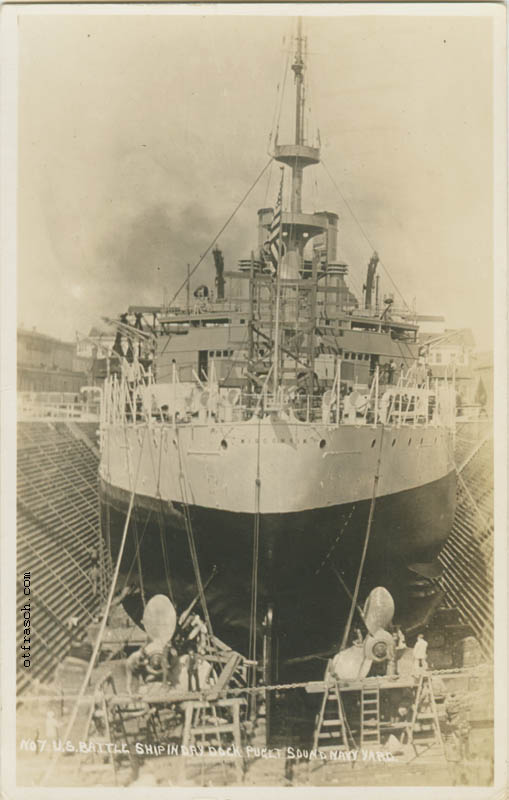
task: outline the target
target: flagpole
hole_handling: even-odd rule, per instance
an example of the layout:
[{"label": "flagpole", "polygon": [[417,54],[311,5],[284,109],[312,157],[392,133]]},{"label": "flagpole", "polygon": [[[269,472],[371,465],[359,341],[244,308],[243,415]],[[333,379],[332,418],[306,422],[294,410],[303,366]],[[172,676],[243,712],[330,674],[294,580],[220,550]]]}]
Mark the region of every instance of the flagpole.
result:
[{"label": "flagpole", "polygon": [[282,254],[282,218],[284,178],[284,167],[281,167],[281,183],[280,194],[281,198],[280,215],[278,254],[278,260],[276,276],[276,296],[274,350],[274,371],[273,375],[274,383],[274,398],[277,403],[279,379],[279,363],[280,307],[280,289],[281,285],[280,281]]}]

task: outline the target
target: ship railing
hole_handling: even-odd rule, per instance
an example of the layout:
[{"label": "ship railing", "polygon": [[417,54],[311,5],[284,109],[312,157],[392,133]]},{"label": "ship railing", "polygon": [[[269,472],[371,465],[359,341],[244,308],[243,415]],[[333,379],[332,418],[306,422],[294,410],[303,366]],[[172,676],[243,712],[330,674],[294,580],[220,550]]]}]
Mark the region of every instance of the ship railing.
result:
[{"label": "ship railing", "polygon": [[17,418],[22,421],[46,421],[54,419],[59,420],[89,421],[94,422],[99,420],[101,404],[99,387],[87,387],[98,391],[98,393],[62,393],[17,392]]},{"label": "ship railing", "polygon": [[422,383],[402,375],[395,384],[381,383],[377,369],[370,386],[354,385],[348,394],[343,392],[339,371],[331,390],[311,394],[295,388],[280,387],[276,393],[268,390],[268,381],[261,392],[243,392],[239,389],[220,387],[212,365],[209,375],[201,379],[195,376],[195,383],[180,383],[174,365],[172,383],[166,385],[165,401],[157,397],[157,387],[150,373],[133,382],[127,375],[113,375],[106,381],[100,419],[105,424],[119,423],[168,424],[207,423],[212,420],[222,423],[241,422],[276,414],[290,422],[320,422],[327,425],[338,425],[445,426],[454,427],[456,413],[454,392],[450,387],[431,383],[427,376]]}]

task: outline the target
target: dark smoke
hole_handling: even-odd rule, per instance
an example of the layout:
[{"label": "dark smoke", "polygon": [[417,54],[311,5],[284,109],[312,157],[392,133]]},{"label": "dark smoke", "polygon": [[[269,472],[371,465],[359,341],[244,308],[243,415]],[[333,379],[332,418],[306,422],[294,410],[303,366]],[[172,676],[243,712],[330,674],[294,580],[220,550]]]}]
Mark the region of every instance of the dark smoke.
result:
[{"label": "dark smoke", "polygon": [[[175,209],[165,204],[152,205],[130,219],[124,219],[116,229],[108,234],[97,248],[97,265],[94,271],[101,284],[99,288],[104,303],[108,301],[114,306],[107,313],[114,314],[130,304],[161,304],[166,291],[166,300],[171,299],[186,277],[188,262],[193,267],[210,244],[228,216],[228,211],[221,217],[208,211],[197,201]],[[238,258],[245,257],[256,238],[255,224],[248,226],[246,221],[234,220],[219,240],[219,246],[225,248],[225,269],[231,269],[236,263]],[[191,285],[195,286],[203,282],[214,288],[214,274],[213,257],[210,251],[192,278]],[[251,227],[252,233],[246,237],[245,232]],[[178,296],[181,302],[185,295]]]}]

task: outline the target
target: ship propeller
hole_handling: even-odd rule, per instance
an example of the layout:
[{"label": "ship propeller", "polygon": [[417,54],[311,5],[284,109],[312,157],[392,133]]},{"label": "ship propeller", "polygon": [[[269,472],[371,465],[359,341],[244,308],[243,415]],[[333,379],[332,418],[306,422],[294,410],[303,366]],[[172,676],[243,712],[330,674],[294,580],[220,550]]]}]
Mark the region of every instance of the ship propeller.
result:
[{"label": "ship propeller", "polygon": [[394,645],[392,634],[386,629],[391,625],[395,610],[394,601],[389,591],[383,587],[377,587],[369,593],[363,608],[362,618],[368,632],[364,640],[360,639],[351,646],[340,651],[332,660],[332,671],[339,679],[348,680],[362,679],[367,676],[374,662],[382,662],[392,657]]}]

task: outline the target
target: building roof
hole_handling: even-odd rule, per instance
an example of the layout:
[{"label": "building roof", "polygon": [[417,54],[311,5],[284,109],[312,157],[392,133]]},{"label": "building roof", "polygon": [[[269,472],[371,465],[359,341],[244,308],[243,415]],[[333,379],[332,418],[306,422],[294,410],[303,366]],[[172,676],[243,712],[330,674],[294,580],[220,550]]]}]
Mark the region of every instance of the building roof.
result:
[{"label": "building roof", "polygon": [[475,345],[475,339],[471,330],[467,328],[460,329],[446,329],[441,333],[419,333],[419,343],[424,344],[430,343],[431,346],[435,348],[456,346],[473,348]]},{"label": "building roof", "polygon": [[17,336],[20,338],[29,338],[42,340],[55,343],[69,347],[75,347],[75,343],[59,339],[55,337],[38,331],[34,328],[30,329],[26,328],[17,328]]}]

